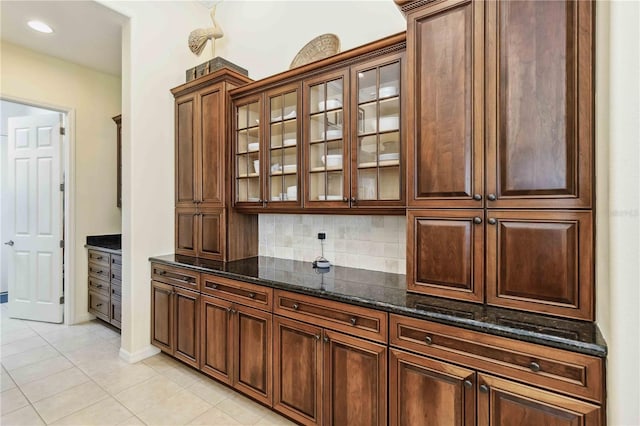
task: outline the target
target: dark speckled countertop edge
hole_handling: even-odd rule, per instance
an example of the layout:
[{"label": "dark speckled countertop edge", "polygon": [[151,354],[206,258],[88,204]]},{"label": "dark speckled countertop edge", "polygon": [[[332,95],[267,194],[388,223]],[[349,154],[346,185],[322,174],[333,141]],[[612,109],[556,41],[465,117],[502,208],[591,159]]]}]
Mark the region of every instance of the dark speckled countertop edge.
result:
[{"label": "dark speckled countertop edge", "polygon": [[597,343],[590,343],[502,325],[472,319],[462,318],[425,310],[406,307],[370,299],[318,289],[293,285],[276,281],[248,276],[242,274],[208,268],[150,256],[149,261],[184,268],[199,272],[287,291],[313,296],[363,307],[376,309],[395,314],[405,315],[410,317],[463,328],[469,330],[513,339],[603,358],[607,357],[607,346],[598,328],[596,326]]},{"label": "dark speckled countertop edge", "polygon": [[102,246],[85,244],[84,248],[107,252],[113,254],[121,255],[122,251],[119,249],[110,248]]}]

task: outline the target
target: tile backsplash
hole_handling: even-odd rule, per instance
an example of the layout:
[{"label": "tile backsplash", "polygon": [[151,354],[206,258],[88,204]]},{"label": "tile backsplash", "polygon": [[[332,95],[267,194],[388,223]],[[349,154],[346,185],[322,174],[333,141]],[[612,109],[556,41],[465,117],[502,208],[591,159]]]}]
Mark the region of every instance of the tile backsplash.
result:
[{"label": "tile backsplash", "polygon": [[321,243],[316,236],[320,232],[327,233],[324,241],[324,255],[333,265],[403,274],[406,274],[406,216],[334,215],[302,215],[280,214],[260,214],[259,219],[259,255],[312,262],[321,254]]}]

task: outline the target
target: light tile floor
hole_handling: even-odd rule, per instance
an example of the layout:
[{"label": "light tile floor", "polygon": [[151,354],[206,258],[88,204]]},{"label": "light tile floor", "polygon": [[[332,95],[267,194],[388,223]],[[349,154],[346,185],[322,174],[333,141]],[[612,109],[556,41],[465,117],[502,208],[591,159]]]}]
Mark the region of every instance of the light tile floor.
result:
[{"label": "light tile floor", "polygon": [[0,359],[2,366],[0,378],[1,387],[0,399],[1,413],[0,424],[4,426],[23,425],[31,426],[48,424],[63,425],[203,425],[222,426],[245,425],[292,425],[293,423],[162,353],[135,364],[128,364],[119,358],[120,335],[99,321],[70,326],[9,319],[6,304],[0,306],[1,317]]}]

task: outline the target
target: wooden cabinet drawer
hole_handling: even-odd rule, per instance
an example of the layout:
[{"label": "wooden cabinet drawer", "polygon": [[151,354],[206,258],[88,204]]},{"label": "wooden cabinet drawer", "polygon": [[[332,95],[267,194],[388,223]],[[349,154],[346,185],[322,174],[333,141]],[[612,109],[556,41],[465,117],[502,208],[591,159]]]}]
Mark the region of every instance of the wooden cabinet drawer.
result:
[{"label": "wooden cabinet drawer", "polygon": [[110,254],[104,252],[88,249],[88,258],[89,262],[94,262],[92,263],[102,265],[107,267],[109,267],[111,261]]},{"label": "wooden cabinet drawer", "polygon": [[88,282],[89,290],[94,292],[104,294],[102,295],[108,296],[110,292],[110,285],[108,281],[104,281],[100,279],[97,279],[89,275]]},{"label": "wooden cabinet drawer", "polygon": [[122,264],[122,259],[121,255],[119,255],[111,254],[111,265],[117,265],[121,266]]},{"label": "wooden cabinet drawer", "polygon": [[184,269],[171,267],[171,266],[152,263],[152,267],[151,274],[152,280],[182,287],[194,290],[199,290],[200,284],[200,273]]},{"label": "wooden cabinet drawer", "polygon": [[109,281],[110,275],[110,268],[109,263],[104,264],[96,263],[90,261],[88,265],[88,270],[89,276],[102,280]]},{"label": "wooden cabinet drawer", "polygon": [[121,283],[122,275],[121,270],[121,266],[119,265],[113,265],[112,263],[111,270],[110,278],[112,281],[115,280]]},{"label": "wooden cabinet drawer", "polygon": [[304,295],[276,290],[275,295],[274,313],[327,328],[345,332],[380,342],[387,342],[387,313],[351,305],[322,299]]},{"label": "wooden cabinet drawer", "polygon": [[201,291],[206,294],[236,302],[260,309],[270,311],[272,310],[273,289],[266,287],[238,281],[212,275],[203,274]]},{"label": "wooden cabinet drawer", "polygon": [[111,297],[116,297],[120,299],[121,299],[122,295],[121,285],[116,285],[112,283],[111,286]]},{"label": "wooden cabinet drawer", "polygon": [[504,376],[560,392],[599,402],[603,401],[604,366],[600,358],[515,340],[397,315],[391,313],[389,323],[389,340],[391,345],[411,350],[440,359],[461,364],[476,369]]},{"label": "wooden cabinet drawer", "polygon": [[109,321],[110,301],[109,296],[104,294],[95,292],[90,290],[89,293],[89,311],[105,321]]}]

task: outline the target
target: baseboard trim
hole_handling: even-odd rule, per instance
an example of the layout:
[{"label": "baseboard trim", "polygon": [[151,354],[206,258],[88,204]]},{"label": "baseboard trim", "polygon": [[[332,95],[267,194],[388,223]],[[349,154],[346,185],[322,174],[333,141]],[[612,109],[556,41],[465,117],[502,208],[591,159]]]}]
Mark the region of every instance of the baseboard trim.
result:
[{"label": "baseboard trim", "polygon": [[148,345],[147,347],[141,350],[132,353],[124,349],[125,348],[120,348],[119,354],[120,358],[131,364],[136,363],[140,361],[155,355],[160,352],[160,349],[152,345]]}]

